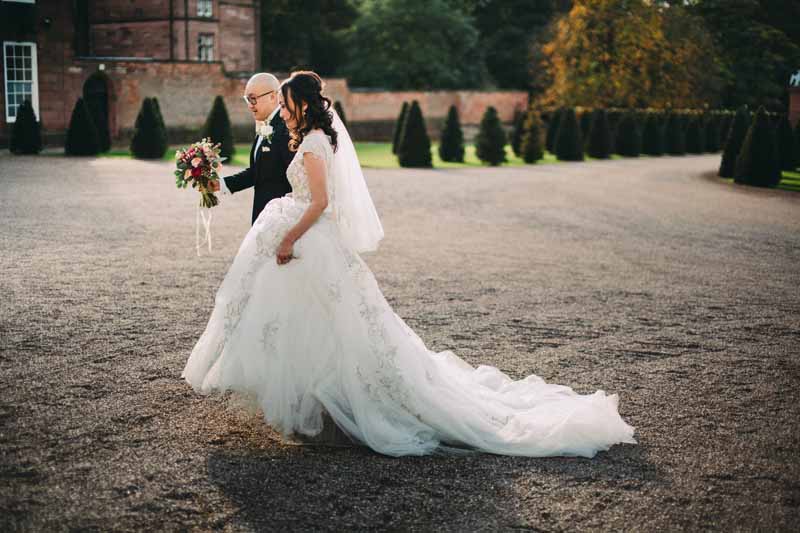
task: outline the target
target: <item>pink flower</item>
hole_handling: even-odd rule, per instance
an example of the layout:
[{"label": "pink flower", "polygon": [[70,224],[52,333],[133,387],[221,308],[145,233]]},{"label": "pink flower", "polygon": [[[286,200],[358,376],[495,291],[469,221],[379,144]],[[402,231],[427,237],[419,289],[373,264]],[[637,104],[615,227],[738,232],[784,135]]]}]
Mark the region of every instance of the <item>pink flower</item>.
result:
[{"label": "pink flower", "polygon": [[184,179],[187,180],[192,177],[192,169],[186,169],[184,175]]},{"label": "pink flower", "polygon": [[202,163],[202,159],[198,157],[196,157],[192,159],[191,164],[193,167],[197,167]]}]

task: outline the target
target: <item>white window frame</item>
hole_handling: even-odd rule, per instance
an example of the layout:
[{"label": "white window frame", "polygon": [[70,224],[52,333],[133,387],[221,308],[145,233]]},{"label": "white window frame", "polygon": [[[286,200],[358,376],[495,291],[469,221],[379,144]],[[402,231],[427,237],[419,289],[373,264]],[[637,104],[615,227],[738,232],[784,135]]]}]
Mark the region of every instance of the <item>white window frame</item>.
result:
[{"label": "white window frame", "polygon": [[36,43],[32,42],[10,41],[2,41],[3,51],[3,64],[5,85],[4,90],[5,117],[7,123],[12,123],[16,122],[16,115],[12,118],[9,113],[10,109],[9,96],[8,61],[6,50],[7,45],[21,45],[31,47],[31,69],[32,73],[31,78],[32,87],[31,92],[31,99],[33,107],[37,120],[40,120],[39,102],[38,81],[37,50]]},{"label": "white window frame", "polygon": [[[198,36],[198,51],[197,53],[198,61],[209,62],[214,62],[215,34],[211,33],[199,33]],[[209,50],[209,57],[204,58],[201,52],[204,47],[203,40],[204,36],[210,38],[210,46],[205,46],[206,49]]]},{"label": "white window frame", "polygon": [[[213,17],[213,0],[197,0],[197,17],[205,17],[209,18]],[[205,5],[203,4],[207,4],[207,10],[203,10],[201,6]]]}]

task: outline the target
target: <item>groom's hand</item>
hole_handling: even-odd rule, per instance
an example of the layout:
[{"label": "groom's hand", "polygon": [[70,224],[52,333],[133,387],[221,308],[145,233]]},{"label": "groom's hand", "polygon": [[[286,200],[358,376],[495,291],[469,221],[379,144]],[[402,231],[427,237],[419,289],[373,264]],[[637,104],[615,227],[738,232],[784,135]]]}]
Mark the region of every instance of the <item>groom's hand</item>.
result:
[{"label": "groom's hand", "polygon": [[210,182],[210,185],[213,192],[217,192],[220,191],[220,185],[218,180],[214,180]]}]

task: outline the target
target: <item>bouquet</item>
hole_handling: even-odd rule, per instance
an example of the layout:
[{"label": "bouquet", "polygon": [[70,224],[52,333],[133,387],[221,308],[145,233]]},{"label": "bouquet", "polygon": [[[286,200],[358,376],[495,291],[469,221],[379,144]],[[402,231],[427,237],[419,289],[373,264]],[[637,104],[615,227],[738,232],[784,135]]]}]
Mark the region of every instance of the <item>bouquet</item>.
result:
[{"label": "bouquet", "polygon": [[208,208],[218,205],[219,201],[213,191],[211,183],[219,180],[219,172],[221,171],[223,158],[220,157],[220,143],[212,144],[210,138],[204,138],[199,142],[195,143],[183,150],[177,150],[175,156],[177,168],[174,173],[176,178],[176,187],[185,189],[190,182],[192,187],[198,189],[201,194],[200,206]]}]

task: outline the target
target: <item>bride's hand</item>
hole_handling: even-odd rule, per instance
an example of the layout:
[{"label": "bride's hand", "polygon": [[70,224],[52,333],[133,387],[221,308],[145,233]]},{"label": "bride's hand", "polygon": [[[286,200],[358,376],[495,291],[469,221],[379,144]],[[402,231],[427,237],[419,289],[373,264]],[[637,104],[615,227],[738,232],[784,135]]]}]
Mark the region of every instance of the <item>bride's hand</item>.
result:
[{"label": "bride's hand", "polygon": [[293,244],[284,239],[281,242],[276,252],[276,260],[278,265],[287,264],[293,257]]}]

